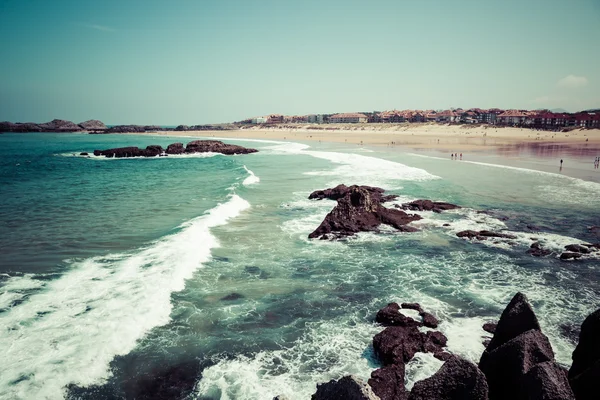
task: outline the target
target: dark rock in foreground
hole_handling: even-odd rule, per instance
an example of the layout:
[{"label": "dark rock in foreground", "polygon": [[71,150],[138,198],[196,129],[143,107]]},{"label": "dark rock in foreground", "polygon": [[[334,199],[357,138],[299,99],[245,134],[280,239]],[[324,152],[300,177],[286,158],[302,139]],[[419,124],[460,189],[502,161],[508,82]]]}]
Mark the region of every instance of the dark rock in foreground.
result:
[{"label": "dark rock in foreground", "polygon": [[594,389],[594,395],[587,393],[589,388],[596,388],[600,380],[600,308],[586,318],[581,327],[581,331],[578,344],[572,356],[573,362],[568,374],[571,385],[578,399],[586,399],[598,398],[598,389]]},{"label": "dark rock in foreground", "polygon": [[473,363],[452,355],[434,375],[415,384],[408,398],[410,400],[488,400],[488,385],[484,374]]},{"label": "dark rock in foreground", "polygon": [[206,141],[199,140],[190,142],[184,150],[182,143],[174,143],[168,146],[166,152],[161,146],[153,145],[147,146],[145,150],[135,147],[127,147],[104,150],[95,150],[93,155],[100,156],[120,158],[135,157],[155,157],[160,155],[169,154],[195,153],[202,152],[211,152],[220,153],[228,155],[237,154],[245,154],[258,152],[254,149],[245,148],[241,146],[226,144],[219,141],[208,140]]},{"label": "dark rock in foreground", "polygon": [[[316,230],[309,234],[309,238],[318,238],[325,239],[351,236],[359,232],[377,231],[381,224],[389,225],[403,232],[413,232],[417,229],[406,225],[411,222],[422,218],[417,215],[411,215],[399,210],[388,209],[381,204],[383,198],[381,194],[384,189],[360,186],[353,185],[343,190],[343,197],[337,197],[337,204]],[[323,198],[329,196],[338,196],[327,191],[335,191],[338,187],[322,191],[324,196],[312,194],[313,198]]]},{"label": "dark rock in foreground", "polygon": [[412,202],[402,204],[401,208],[405,210],[418,211],[432,211],[438,213],[448,210],[456,209],[460,209],[461,207],[453,204],[442,202],[436,202],[429,200],[417,200]]},{"label": "dark rock in foreground", "polygon": [[379,397],[374,394],[370,387],[359,379],[353,376],[346,376],[339,379],[338,381],[332,380],[328,383],[318,384],[316,393],[311,396],[311,400],[380,400]]},{"label": "dark rock in foreground", "polygon": [[567,378],[567,371],[556,363],[549,361],[534,365],[525,376],[523,381],[524,391],[528,399],[553,400],[576,400]]},{"label": "dark rock in foreground", "polygon": [[398,365],[389,365],[378,369],[372,372],[368,383],[376,395],[382,400],[403,400],[407,399],[409,393],[405,388],[404,378],[405,374],[405,367],[403,363]]},{"label": "dark rock in foreground", "polygon": [[389,303],[387,306],[379,310],[376,316],[376,322],[377,322],[385,326],[422,326],[423,324],[417,321],[410,317],[404,315],[400,312],[400,308],[397,303]]}]

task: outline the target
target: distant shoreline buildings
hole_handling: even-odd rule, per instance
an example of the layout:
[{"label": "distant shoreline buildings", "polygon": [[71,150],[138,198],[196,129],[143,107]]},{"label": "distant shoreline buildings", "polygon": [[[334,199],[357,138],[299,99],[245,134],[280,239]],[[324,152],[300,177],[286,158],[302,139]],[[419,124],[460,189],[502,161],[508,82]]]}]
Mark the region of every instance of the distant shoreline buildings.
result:
[{"label": "distant shoreline buildings", "polygon": [[553,112],[549,110],[504,110],[496,108],[488,109],[473,108],[465,109],[458,108],[447,110],[396,110],[377,112],[348,113],[332,114],[317,114],[298,116],[287,116],[276,114],[240,121],[241,124],[251,124],[260,125],[265,124],[302,123],[330,124],[341,123],[418,123],[429,122],[459,124],[486,124],[503,126],[522,127],[538,129],[556,129],[569,127],[590,128],[600,128],[600,110],[582,111],[575,113]]}]

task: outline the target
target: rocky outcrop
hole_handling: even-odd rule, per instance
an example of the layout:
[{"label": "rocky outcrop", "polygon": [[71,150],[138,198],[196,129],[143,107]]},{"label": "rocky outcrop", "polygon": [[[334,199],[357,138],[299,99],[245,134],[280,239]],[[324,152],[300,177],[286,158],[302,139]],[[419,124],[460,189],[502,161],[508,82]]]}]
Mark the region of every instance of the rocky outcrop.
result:
[{"label": "rocky outcrop", "polygon": [[81,127],[70,121],[55,119],[49,122],[37,124],[38,123],[12,123],[7,121],[3,122],[0,122],[0,131],[7,132],[17,132],[21,133],[30,132],[77,132],[82,130]]},{"label": "rocky outcrop", "polygon": [[581,326],[581,331],[578,344],[572,355],[573,362],[568,374],[569,380],[578,400],[583,399],[587,400],[594,398],[598,398],[598,392],[597,385],[600,380],[600,308],[587,317]]},{"label": "rocky outcrop", "polygon": [[108,129],[106,125],[102,122],[98,120],[87,120],[89,121],[80,122],[82,123],[78,124],[80,128],[91,133],[103,133]]},{"label": "rocky outcrop", "polygon": [[578,259],[586,255],[595,255],[592,253],[597,253],[600,249],[600,243],[595,244],[572,244],[565,246],[565,251],[560,256],[560,260],[569,260]]},{"label": "rocky outcrop", "polygon": [[186,153],[198,153],[211,152],[225,154],[227,155],[242,154],[256,153],[258,150],[250,148],[246,148],[238,145],[226,144],[220,141],[212,140],[197,140],[188,143],[185,150]]},{"label": "rocky outcrop", "polygon": [[488,400],[488,385],[484,374],[472,363],[456,356],[451,356],[434,375],[429,378],[415,383],[410,393],[409,400]]},{"label": "rocky outcrop", "polygon": [[422,326],[422,323],[414,320],[413,318],[406,316],[400,312],[400,306],[396,303],[389,303],[388,305],[378,311],[375,321],[385,326],[403,326],[407,327],[414,326]]},{"label": "rocky outcrop", "polygon": [[374,393],[382,400],[407,400],[409,393],[405,387],[405,383],[404,379],[405,373],[405,364],[393,364],[377,369],[371,373],[371,376],[368,382]]},{"label": "rocky outcrop", "polygon": [[556,363],[548,361],[540,363],[532,367],[525,376],[523,383],[525,395],[527,399],[558,400],[575,400],[575,396],[567,378],[567,371]]},{"label": "rocky outcrop", "polygon": [[147,146],[145,150],[135,147],[130,147],[116,148],[104,150],[95,150],[93,155],[100,156],[104,156],[109,158],[144,157],[154,157],[166,154],[177,154],[203,152],[213,152],[225,154],[246,154],[258,151],[254,149],[250,149],[235,145],[231,145],[216,141],[194,141],[189,143],[185,150],[182,143],[174,143],[168,146],[166,152],[161,146],[155,145]]},{"label": "rocky outcrop", "polygon": [[[341,184],[335,187],[327,189],[314,191],[309,195],[309,199],[323,200],[322,199],[336,200],[347,196],[351,190],[359,186],[355,185],[349,187],[343,184]],[[363,185],[360,187],[368,192],[374,200],[384,203],[396,199],[398,195],[388,195],[384,196],[385,189]]]},{"label": "rocky outcrop", "polygon": [[[417,215],[412,215],[400,210],[388,209],[381,204],[383,198],[381,194],[383,190],[378,188],[366,187],[353,185],[345,189],[340,189],[339,195],[344,193],[343,197],[338,197],[338,194],[333,194],[339,187],[323,191],[323,198],[328,196],[337,197],[337,203],[333,210],[327,215],[319,227],[309,235],[309,238],[331,239],[351,236],[359,232],[378,231],[379,226],[383,224],[391,226],[402,232],[414,232],[417,228],[406,226],[411,222],[422,218]],[[314,198],[319,198],[320,195],[314,195],[318,192],[313,192]]]},{"label": "rocky outcrop", "polygon": [[330,382],[322,384],[318,384],[316,393],[311,396],[311,400],[333,400],[337,399],[344,400],[380,400],[379,397],[374,394],[370,386],[361,381],[360,379],[351,375],[343,377],[336,381],[332,379]]},{"label": "rocky outcrop", "polygon": [[541,243],[536,241],[531,244],[530,249],[526,252],[529,254],[536,257],[541,257],[549,255],[553,253],[551,250],[546,249],[542,247]]},{"label": "rocky outcrop", "polygon": [[485,230],[480,231],[468,230],[457,232],[456,236],[463,238],[483,240],[490,238],[516,239],[516,236],[510,234],[506,234],[498,232],[494,232]]},{"label": "rocky outcrop", "polygon": [[224,124],[216,125],[206,124],[204,125],[195,125],[191,126],[185,125],[179,125],[173,130],[178,131],[217,131],[234,130],[239,128],[232,124]]},{"label": "rocky outcrop", "polygon": [[416,200],[411,202],[402,204],[401,208],[405,210],[418,211],[432,211],[436,213],[440,213],[444,211],[455,209],[459,209],[462,207],[449,203],[441,202],[437,202],[429,200]]}]

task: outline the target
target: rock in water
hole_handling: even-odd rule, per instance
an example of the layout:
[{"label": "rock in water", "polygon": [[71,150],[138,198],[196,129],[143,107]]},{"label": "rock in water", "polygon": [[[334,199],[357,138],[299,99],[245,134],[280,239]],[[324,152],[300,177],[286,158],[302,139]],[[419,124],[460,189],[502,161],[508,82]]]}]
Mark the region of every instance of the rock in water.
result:
[{"label": "rock in water", "polygon": [[359,379],[351,375],[340,378],[338,381],[332,380],[327,383],[317,385],[317,389],[316,393],[312,395],[311,400],[318,400],[380,400],[379,397],[374,394],[370,387]]},{"label": "rock in water", "polygon": [[246,148],[236,145],[226,144],[220,141],[212,140],[197,140],[188,143],[185,150],[186,153],[195,153],[212,152],[224,154],[228,155],[241,154],[247,154],[259,151],[255,149]]},{"label": "rock in water", "polygon": [[168,146],[166,152],[168,154],[183,154],[185,151],[185,147],[184,149],[183,143],[174,143],[169,145]]},{"label": "rock in water", "polygon": [[[578,344],[572,355],[573,362],[568,374],[569,380],[578,400],[583,399],[597,399],[599,396],[597,386],[600,381],[600,308],[587,317],[581,326],[581,331]],[[590,393],[589,388],[596,389]]]},{"label": "rock in water", "polygon": [[523,333],[530,330],[540,330],[539,324],[534,312],[525,295],[519,292],[513,298],[503,312],[495,330],[494,336],[486,350],[491,351],[503,344]]},{"label": "rock in water", "polygon": [[400,306],[396,303],[389,303],[387,306],[379,310],[376,316],[376,322],[377,322],[385,326],[422,326],[423,324],[417,321],[410,317],[403,315],[400,311]]},{"label": "rock in water", "polygon": [[39,124],[43,131],[54,132],[75,132],[83,130],[79,126],[70,121],[55,119],[53,121],[41,124]]},{"label": "rock in water", "polygon": [[460,209],[461,207],[453,204],[442,202],[436,202],[429,200],[416,200],[409,203],[405,203],[401,206],[403,210],[422,211],[432,211],[438,213],[448,210],[456,209]]},{"label": "rock in water", "polygon": [[[534,365],[549,361],[554,361],[554,354],[548,338],[538,330],[532,329],[491,350],[486,350],[480,361],[479,367],[486,377],[489,387],[489,396],[490,400],[521,399],[524,394],[524,388],[525,376]],[[500,328],[500,322],[497,327]]]},{"label": "rock in water", "polygon": [[98,132],[102,133],[108,129],[106,125],[102,122],[98,120],[89,120],[87,121],[81,122],[79,125],[83,130],[96,133]]},{"label": "rock in water", "polygon": [[484,374],[472,363],[456,356],[451,356],[434,375],[415,384],[408,398],[410,400],[488,400],[488,385]]},{"label": "rock in water", "polygon": [[[214,152],[228,155],[237,154],[245,154],[258,152],[254,149],[245,148],[241,146],[226,144],[219,141],[206,140],[206,141],[199,140],[190,142],[184,150],[182,143],[174,143],[168,146],[166,152],[168,154],[197,153],[195,152]],[[95,150],[93,155],[103,155],[107,157],[114,157],[118,158],[131,157],[154,157],[165,152],[161,146],[155,145],[151,145],[142,150],[136,147],[131,147],[117,148],[105,150]]]},{"label": "rock in water", "polygon": [[422,218],[417,215],[411,215],[399,210],[385,208],[381,203],[382,197],[379,191],[374,192],[373,188],[353,185],[349,187],[344,197],[337,198],[337,204],[316,230],[309,234],[309,238],[329,238],[329,233],[337,237],[351,236],[359,232],[377,231],[380,224],[389,225],[401,231],[408,232],[416,231],[414,227],[405,226],[411,222]]},{"label": "rock in water", "polygon": [[390,365],[377,369],[371,373],[371,378],[367,381],[374,393],[382,400],[405,400],[408,396],[408,391],[406,391],[404,382],[405,368],[404,364],[398,365]]},{"label": "rock in water", "polygon": [[94,150],[94,156],[104,156],[108,158],[119,158],[138,157],[142,156],[142,150],[136,147],[124,147],[120,148],[116,148],[105,150]]},{"label": "rock in water", "polygon": [[554,362],[549,361],[538,364],[532,367],[526,375],[523,384],[526,393],[527,399],[554,400],[576,400],[567,378],[567,371]]},{"label": "rock in water", "polygon": [[[358,187],[357,185],[353,185],[349,187],[343,184],[336,186],[337,187],[322,190],[318,190],[313,192],[309,195],[309,199],[315,199],[320,200],[324,199],[337,200],[346,196],[350,192],[352,188]],[[385,189],[363,185],[364,186],[359,186],[364,189],[370,193],[372,197],[382,203],[393,200],[398,197],[395,195],[390,195],[384,196]]]}]

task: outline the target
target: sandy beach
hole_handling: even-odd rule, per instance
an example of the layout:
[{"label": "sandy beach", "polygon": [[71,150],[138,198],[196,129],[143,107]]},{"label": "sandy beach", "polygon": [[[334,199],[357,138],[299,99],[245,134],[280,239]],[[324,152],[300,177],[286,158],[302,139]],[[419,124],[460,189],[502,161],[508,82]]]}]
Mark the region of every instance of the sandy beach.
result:
[{"label": "sandy beach", "polygon": [[518,146],[526,143],[541,146],[559,145],[567,147],[579,147],[600,148],[600,129],[584,130],[578,129],[567,132],[540,131],[522,128],[501,127],[484,125],[478,126],[464,125],[416,124],[335,124],[325,125],[288,124],[269,127],[253,127],[229,131],[176,131],[154,132],[150,134],[157,135],[182,136],[200,136],[232,138],[245,138],[275,140],[308,141],[315,141],[382,146],[402,146],[410,148],[437,150],[444,152],[464,152],[489,151],[499,147]]}]

